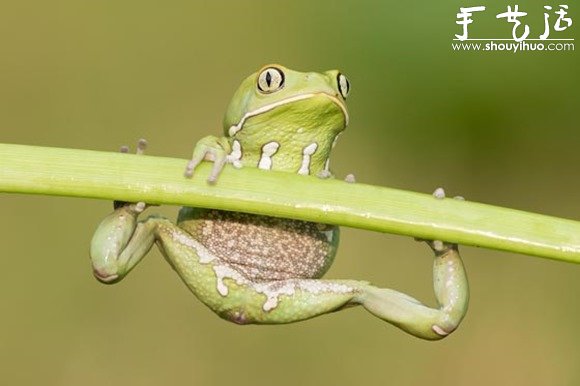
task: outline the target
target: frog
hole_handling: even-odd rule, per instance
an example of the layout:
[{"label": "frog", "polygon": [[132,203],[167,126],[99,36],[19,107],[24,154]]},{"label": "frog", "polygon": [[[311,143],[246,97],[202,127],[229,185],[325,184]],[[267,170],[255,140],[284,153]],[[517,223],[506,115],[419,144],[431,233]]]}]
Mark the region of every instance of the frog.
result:
[{"label": "frog", "polygon": [[[94,276],[104,284],[118,283],[137,265],[155,244],[191,292],[222,319],[238,324],[283,324],[301,321],[360,305],[375,316],[418,338],[435,341],[446,337],[456,329],[466,313],[469,295],[466,273],[456,244],[425,239],[433,252],[433,284],[438,306],[430,307],[402,292],[376,286],[366,281],[346,279],[322,279],[334,261],[339,242],[339,227],[335,225],[208,208],[182,207],[175,222],[157,215],[139,218],[149,205],[142,202],[114,202],[114,209],[98,226],[91,241],[90,254]],[[278,64],[269,64],[244,79],[227,107],[223,123],[224,136],[207,136],[197,142],[181,178],[196,178],[197,167],[203,162],[213,163],[207,182],[215,185],[225,165],[299,174],[305,178],[334,178],[329,168],[330,153],[350,121],[346,101],[351,87],[348,78],[340,71],[310,72],[295,71]],[[438,190],[435,198],[444,198],[444,191]],[[143,153],[143,142],[138,145],[137,153]]]}]

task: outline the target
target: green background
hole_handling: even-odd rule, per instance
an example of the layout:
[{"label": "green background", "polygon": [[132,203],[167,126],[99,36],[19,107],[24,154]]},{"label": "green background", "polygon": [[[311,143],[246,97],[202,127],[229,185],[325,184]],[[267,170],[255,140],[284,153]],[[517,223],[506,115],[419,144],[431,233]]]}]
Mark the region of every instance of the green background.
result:
[{"label": "green background", "polygon": [[[200,136],[221,133],[221,119],[230,96],[243,78],[266,63],[277,62],[298,70],[341,69],[353,84],[349,102],[351,125],[335,150],[331,165],[338,176],[354,172],[360,182],[426,192],[443,185],[451,195],[460,194],[471,200],[580,220],[580,149],[578,55],[574,52],[454,52],[451,48],[453,34],[461,32],[455,21],[459,6],[488,5],[470,29],[472,37],[510,38],[511,25],[493,16],[506,10],[507,2],[464,2],[311,1],[40,1],[7,2],[0,7],[0,142],[115,151],[121,144],[134,144],[140,136],[150,140],[149,154],[187,158]],[[415,339],[358,308],[296,324],[283,326],[237,326],[220,320],[192,296],[156,250],[122,283],[107,288],[92,278],[87,250],[93,230],[112,205],[108,202],[68,198],[2,195],[0,201],[0,273],[0,373],[5,384],[80,385],[124,385],[327,384],[564,385],[580,384],[580,266],[467,247],[462,249],[472,288],[470,311],[458,332],[438,343]],[[407,292],[433,305],[430,254],[427,247],[407,238],[344,228],[341,248],[328,277],[365,279]],[[543,1],[519,1],[520,9],[525,11],[533,34],[542,34]],[[574,37],[575,24],[569,30],[550,37]],[[165,215],[174,216],[177,208],[154,208]],[[571,3],[570,15],[576,22],[576,3]]]}]

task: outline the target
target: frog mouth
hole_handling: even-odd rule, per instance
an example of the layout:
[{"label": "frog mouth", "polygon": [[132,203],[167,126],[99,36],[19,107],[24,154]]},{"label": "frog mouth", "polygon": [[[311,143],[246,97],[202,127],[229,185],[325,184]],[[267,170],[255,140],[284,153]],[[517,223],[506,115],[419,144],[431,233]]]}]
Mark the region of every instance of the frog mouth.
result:
[{"label": "frog mouth", "polygon": [[345,120],[345,126],[347,126],[349,122],[349,116],[346,107],[343,102],[333,95],[322,92],[314,93],[302,94],[290,97],[261,107],[255,110],[246,113],[237,124],[231,126],[228,130],[229,137],[232,137],[244,128],[243,126],[247,119],[269,111],[286,104],[319,96],[323,96],[328,98],[339,107],[343,113]]}]

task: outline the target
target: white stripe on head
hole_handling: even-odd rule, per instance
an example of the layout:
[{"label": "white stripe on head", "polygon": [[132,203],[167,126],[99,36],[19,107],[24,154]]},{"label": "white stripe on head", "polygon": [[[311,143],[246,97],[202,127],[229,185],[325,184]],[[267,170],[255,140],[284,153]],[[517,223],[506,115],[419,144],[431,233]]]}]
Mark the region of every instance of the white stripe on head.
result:
[{"label": "white stripe on head", "polygon": [[288,104],[293,102],[311,98],[317,96],[321,95],[325,96],[329,98],[336,104],[340,107],[344,115],[345,119],[345,126],[347,126],[349,121],[348,113],[344,105],[339,99],[334,96],[322,92],[318,93],[314,93],[304,94],[298,95],[281,100],[261,107],[255,110],[246,113],[237,124],[233,125],[228,129],[228,133],[231,138],[236,134],[243,129],[243,126],[246,120],[252,117],[274,109],[277,107]]}]

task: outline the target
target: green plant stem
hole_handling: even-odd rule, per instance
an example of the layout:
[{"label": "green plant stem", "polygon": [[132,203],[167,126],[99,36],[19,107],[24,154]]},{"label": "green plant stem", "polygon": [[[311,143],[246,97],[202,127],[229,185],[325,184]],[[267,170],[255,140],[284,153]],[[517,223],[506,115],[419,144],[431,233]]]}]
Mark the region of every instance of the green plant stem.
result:
[{"label": "green plant stem", "polygon": [[166,204],[213,208],[320,222],[429,239],[436,239],[559,260],[580,263],[580,222],[466,201],[450,199],[435,199],[430,195],[337,180],[325,180],[314,177],[248,168],[237,169],[227,166],[214,186],[205,182],[211,166],[207,163],[199,166],[191,180],[182,176],[187,160],[180,159],[83,150],[0,144],[0,192],[51,195],[130,201],[143,201],[153,204]]}]

